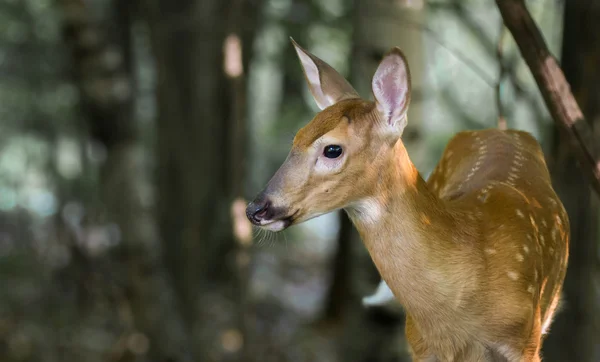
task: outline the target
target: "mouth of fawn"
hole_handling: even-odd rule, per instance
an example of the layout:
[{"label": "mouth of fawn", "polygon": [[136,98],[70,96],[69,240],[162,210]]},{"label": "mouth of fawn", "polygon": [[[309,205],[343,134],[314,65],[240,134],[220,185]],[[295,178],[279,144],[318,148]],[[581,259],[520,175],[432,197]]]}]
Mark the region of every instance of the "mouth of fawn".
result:
[{"label": "mouth of fawn", "polygon": [[[383,280],[378,292],[386,303],[391,297],[406,310],[406,335],[414,361],[491,361],[500,358],[510,361],[540,361],[540,347],[559,305],[561,291],[568,263],[569,221],[563,206],[553,189],[540,145],[531,134],[522,131],[491,129],[459,132],[449,141],[440,160],[427,181],[423,179],[411,161],[402,141],[411,94],[410,70],[406,58],[399,48],[392,48],[383,58],[372,79],[373,101],[362,99],[349,82],[327,63],[301,47],[292,40],[309,89],[320,110],[311,121],[296,134],[289,155],[265,187],[247,207],[246,214],[253,225],[276,232],[341,208],[348,213]],[[365,300],[371,306],[377,298]]]}]

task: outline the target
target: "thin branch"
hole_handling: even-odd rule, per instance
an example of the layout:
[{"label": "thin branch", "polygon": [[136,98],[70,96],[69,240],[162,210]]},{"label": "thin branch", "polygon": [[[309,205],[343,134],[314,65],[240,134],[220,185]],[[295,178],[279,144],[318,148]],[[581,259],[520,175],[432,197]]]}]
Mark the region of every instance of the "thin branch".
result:
[{"label": "thin branch", "polygon": [[485,83],[491,88],[493,88],[495,83],[492,76],[491,76],[482,68],[478,64],[456,48],[447,45],[435,31],[423,24],[407,19],[402,19],[401,25],[421,31],[430,37],[435,42],[454,56],[463,63]]},{"label": "thin branch", "polygon": [[[463,64],[483,82],[492,89],[496,89],[497,83],[492,76],[467,55],[459,50],[458,47],[451,45],[434,30],[424,24],[414,21],[407,17],[402,17],[399,25],[407,28],[411,28],[421,32],[427,36],[437,44],[446,50]],[[517,77],[515,72],[517,61],[516,56],[511,56],[503,62],[504,72],[504,76],[513,86],[517,96],[536,107],[538,103],[532,90],[522,84]],[[464,18],[469,16],[467,12],[462,9],[458,9],[462,6],[457,3],[451,3],[441,2],[434,4],[436,8],[448,9],[454,11],[456,15]],[[469,21],[461,22],[461,24],[466,25],[468,30],[472,33],[478,34],[482,31],[470,17]],[[477,38],[482,46],[487,50],[494,48],[487,45],[491,43],[484,36],[478,36]],[[428,3],[428,7],[432,8],[432,3]],[[377,54],[378,60],[383,54]]]},{"label": "thin branch", "polygon": [[550,52],[539,29],[527,9],[523,0],[495,0],[506,26],[510,31],[535,79],[546,105],[556,124],[564,130],[568,137],[571,145],[576,154],[582,170],[597,193],[600,195],[600,155],[593,139],[593,133],[585,119],[583,114],[557,61]]},{"label": "thin branch", "polygon": [[449,2],[448,10],[458,19],[460,19],[459,25],[469,30],[471,34],[486,51],[486,53],[491,55],[494,54],[495,48],[493,40],[491,37],[487,36],[485,26],[481,24],[481,19],[477,18],[470,9],[469,5],[465,5],[465,0],[453,0]]},{"label": "thin branch", "polygon": [[[399,25],[408,28],[412,28],[423,33],[440,46],[445,49],[462,63],[478,77],[489,87],[495,89],[497,83],[492,76],[467,55],[459,50],[458,47],[450,45],[447,41],[440,36],[436,31],[425,25],[404,17]],[[504,74],[513,84],[517,95],[525,96],[525,100],[533,104],[535,103],[535,99],[531,96],[527,96],[530,89],[522,85],[515,75],[516,61],[504,62]],[[474,27],[467,28],[472,32],[477,32]],[[485,43],[481,39],[481,43],[485,48]]]},{"label": "thin branch", "polygon": [[[480,26],[478,20],[465,7],[461,0],[453,0],[452,2],[445,4],[448,6],[440,6],[441,4],[434,5],[436,7],[445,8],[454,13],[455,16],[461,19],[459,24],[465,27],[469,32],[475,36],[475,38],[484,49],[492,56],[495,50],[491,40],[486,36],[484,29]],[[525,94],[526,90],[523,84],[518,79],[514,70],[514,62],[512,66],[505,62],[505,77],[511,81],[517,93]],[[531,97],[526,97],[529,102],[533,103],[536,101]],[[427,4],[431,9],[431,2]]]},{"label": "thin branch", "polygon": [[495,93],[496,103],[498,114],[498,128],[502,130],[507,130],[507,123],[504,114],[501,95],[502,86],[502,82],[506,75],[506,68],[503,61],[503,42],[505,37],[506,31],[503,23],[501,23],[500,31],[499,36],[496,52],[497,59],[499,71],[498,79],[496,85]]}]

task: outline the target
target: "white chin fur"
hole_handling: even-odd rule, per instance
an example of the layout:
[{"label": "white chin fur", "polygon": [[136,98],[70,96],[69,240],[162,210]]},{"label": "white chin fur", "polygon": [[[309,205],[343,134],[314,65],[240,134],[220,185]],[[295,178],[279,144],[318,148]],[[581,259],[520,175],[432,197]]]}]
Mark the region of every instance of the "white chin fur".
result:
[{"label": "white chin fur", "polygon": [[277,232],[282,231],[285,227],[285,222],[280,220],[277,220],[264,225],[261,225],[262,228],[273,232]]}]

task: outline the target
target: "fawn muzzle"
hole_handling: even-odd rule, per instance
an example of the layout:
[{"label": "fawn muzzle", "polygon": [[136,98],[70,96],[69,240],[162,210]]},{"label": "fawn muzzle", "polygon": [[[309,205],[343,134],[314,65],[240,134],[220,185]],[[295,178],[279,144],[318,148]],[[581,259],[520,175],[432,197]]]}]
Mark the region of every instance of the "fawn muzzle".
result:
[{"label": "fawn muzzle", "polygon": [[258,199],[249,203],[246,209],[246,213],[247,217],[253,224],[258,225],[264,220],[269,220],[272,216],[272,210],[270,201],[266,199]]},{"label": "fawn muzzle", "polygon": [[258,194],[254,200],[247,205],[246,214],[251,223],[257,226],[273,231],[280,231],[288,227],[293,224],[299,214],[298,200],[297,196],[298,190],[302,189],[303,182],[298,171],[301,169],[300,157],[292,152],[276,172],[263,190]]},{"label": "fawn muzzle", "polygon": [[280,231],[290,226],[294,220],[294,213],[290,214],[287,208],[276,207],[267,195],[263,192],[247,205],[246,211],[246,215],[250,222],[255,225],[273,231]]}]

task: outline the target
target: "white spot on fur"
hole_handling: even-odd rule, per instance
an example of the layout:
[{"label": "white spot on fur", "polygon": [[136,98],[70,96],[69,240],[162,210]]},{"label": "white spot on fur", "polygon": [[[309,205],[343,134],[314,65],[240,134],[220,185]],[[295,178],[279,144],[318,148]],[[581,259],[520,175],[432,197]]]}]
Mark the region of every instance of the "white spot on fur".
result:
[{"label": "white spot on fur", "polygon": [[555,215],[556,223],[561,226],[562,226],[562,221],[558,214]]},{"label": "white spot on fur", "polygon": [[523,249],[526,255],[527,254],[529,253],[529,247],[527,245],[523,245]]},{"label": "white spot on fur", "polygon": [[495,249],[491,248],[487,248],[483,251],[487,254],[490,255],[496,254],[497,251]]},{"label": "white spot on fur", "polygon": [[516,212],[516,213],[519,217],[524,218],[525,216],[521,210],[517,209]]},{"label": "white spot on fur", "polygon": [[532,294],[534,293],[534,289],[533,285],[529,285],[527,291]]},{"label": "white spot on fur", "polygon": [[516,257],[517,261],[522,262],[523,262],[524,258],[522,254],[518,253],[517,252]]},{"label": "white spot on fur", "polygon": [[489,195],[488,194],[486,190],[483,190],[478,197],[478,198],[482,203],[486,203],[487,200]]},{"label": "white spot on fur", "polygon": [[517,273],[513,271],[508,271],[507,273],[508,277],[512,280],[518,280],[519,276],[518,273]]},{"label": "white spot on fur", "polygon": [[[476,136],[475,139],[475,143],[473,144],[473,148],[477,147],[479,151],[479,156],[476,162],[470,171],[467,175],[465,181],[464,179],[464,183],[467,183],[475,174],[480,168],[483,160],[486,154],[487,145],[485,148],[483,144],[482,144],[480,136]],[[459,187],[459,189],[462,188],[463,183]]]}]

